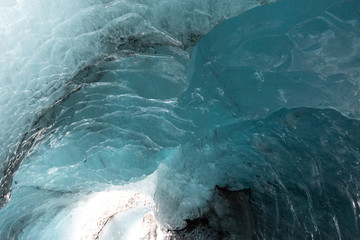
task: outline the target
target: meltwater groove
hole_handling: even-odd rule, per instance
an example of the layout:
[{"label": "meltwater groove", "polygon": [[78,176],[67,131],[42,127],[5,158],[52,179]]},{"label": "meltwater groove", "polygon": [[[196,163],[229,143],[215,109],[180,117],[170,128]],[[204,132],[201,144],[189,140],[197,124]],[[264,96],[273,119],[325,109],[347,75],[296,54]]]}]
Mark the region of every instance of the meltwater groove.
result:
[{"label": "meltwater groove", "polygon": [[[261,1],[196,1],[74,1],[63,0],[56,3],[40,2],[30,7],[25,1],[4,1],[0,7],[0,13],[6,12],[12,21],[0,17],[8,25],[0,25],[4,41],[0,47],[3,51],[0,104],[2,173],[1,180],[0,239],[300,239],[360,239],[360,113],[359,109],[360,3],[356,0],[285,0],[269,4]],[[19,45],[13,46],[11,36],[19,37]],[[25,49],[26,45],[40,48]],[[44,9],[49,12],[38,15]]]}]

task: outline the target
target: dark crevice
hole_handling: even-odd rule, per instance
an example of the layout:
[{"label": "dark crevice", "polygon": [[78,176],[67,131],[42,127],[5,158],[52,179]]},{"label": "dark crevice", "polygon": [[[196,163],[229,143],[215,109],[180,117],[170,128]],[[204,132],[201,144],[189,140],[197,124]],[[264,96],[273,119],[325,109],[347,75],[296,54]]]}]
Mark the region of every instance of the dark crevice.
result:
[{"label": "dark crevice", "polygon": [[170,239],[174,240],[201,239],[233,239],[252,240],[257,239],[256,227],[256,223],[251,204],[252,199],[251,194],[251,189],[236,190],[232,191],[225,187],[216,186],[212,197],[209,203],[208,208],[209,210],[199,218],[186,220],[187,225],[184,229],[172,231]]}]

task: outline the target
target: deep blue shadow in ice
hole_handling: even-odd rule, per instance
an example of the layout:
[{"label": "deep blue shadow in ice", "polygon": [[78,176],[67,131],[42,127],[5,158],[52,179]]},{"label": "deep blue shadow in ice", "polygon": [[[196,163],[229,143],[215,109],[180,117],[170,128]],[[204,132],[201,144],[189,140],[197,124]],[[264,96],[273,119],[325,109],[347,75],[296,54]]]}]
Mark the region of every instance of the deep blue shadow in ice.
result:
[{"label": "deep blue shadow in ice", "polygon": [[[201,176],[203,183],[215,182],[235,189],[250,187],[254,195],[253,204],[258,224],[259,239],[300,239],[309,238],[324,239],[341,238],[350,239],[359,237],[359,166],[360,162],[358,133],[360,104],[359,95],[359,73],[358,63],[360,36],[360,5],[355,1],[322,1],[312,2],[283,1],[249,11],[220,25],[204,37],[194,48],[190,66],[190,86],[180,99],[179,104],[197,127],[198,139],[192,147],[202,146],[202,153],[214,152],[205,159],[216,169],[215,174]],[[189,158],[201,159],[197,154],[191,154]]]}]

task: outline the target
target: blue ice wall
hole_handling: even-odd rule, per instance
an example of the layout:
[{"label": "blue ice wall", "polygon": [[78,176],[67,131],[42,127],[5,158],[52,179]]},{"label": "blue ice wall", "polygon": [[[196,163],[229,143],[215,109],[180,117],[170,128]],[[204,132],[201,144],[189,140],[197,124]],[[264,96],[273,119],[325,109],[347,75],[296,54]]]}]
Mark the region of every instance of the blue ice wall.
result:
[{"label": "blue ice wall", "polygon": [[26,133],[35,124],[37,119],[52,105],[68,93],[75,89],[89,67],[103,61],[110,56],[125,55],[147,51],[159,46],[172,46],[179,49],[190,48],[197,42],[199,38],[211,30],[215,25],[248,9],[258,5],[263,1],[255,0],[238,1],[228,0],[221,2],[211,0],[191,1],[170,1],[138,0],[134,1],[112,0],[70,0],[50,1],[2,0],[0,4],[0,69],[1,73],[0,84],[0,153],[0,178],[4,176],[3,172]]},{"label": "blue ice wall", "polygon": [[[217,23],[259,3],[239,5],[229,0],[224,8],[211,1],[198,4],[173,2],[174,6],[162,5],[155,11],[149,2],[132,5],[117,1],[103,2],[111,11],[103,10],[103,5],[80,6],[80,15],[91,25],[91,34],[78,34],[85,39],[73,48],[79,53],[70,52],[83,64],[61,63],[74,70],[66,71],[61,81],[52,74],[34,81],[39,84],[36,89],[43,92],[49,88],[37,81],[48,79],[61,85],[54,98],[47,93],[36,102],[37,110],[27,110],[31,105],[24,105],[22,115],[31,118],[25,126],[22,119],[14,125],[3,125],[6,133],[19,123],[23,129],[3,142],[9,145],[2,154],[9,157],[3,164],[5,171],[1,179],[2,207],[0,211],[0,239],[107,239],[111,237],[133,239],[130,231],[141,217],[151,212],[162,225],[170,229],[180,229],[186,225],[185,220],[200,217],[205,212],[213,190],[216,185],[235,190],[250,188],[252,193],[251,205],[256,221],[256,239],[360,239],[359,225],[360,137],[359,107],[360,5],[358,1],[322,0],[314,2],[309,0],[293,1],[288,0],[259,6],[221,23],[199,40],[192,49],[194,43]],[[167,14],[177,12],[178,5],[182,16],[192,16],[179,22],[176,16],[169,25],[159,20]],[[101,214],[112,216],[108,228],[100,235],[96,228],[102,220]],[[125,205],[134,206],[127,212],[121,210],[123,196],[119,193],[137,191]],[[118,16],[108,23],[92,21],[93,11],[103,13],[105,17]],[[138,14],[120,15],[125,5]],[[154,201],[138,200],[136,193],[148,196]],[[89,55],[83,55],[79,45],[93,52]],[[27,98],[22,100],[12,97],[9,102],[25,103]],[[12,155],[7,153],[13,145],[19,145]],[[33,93],[33,88],[25,86],[21,90]],[[190,19],[198,19],[198,23],[190,26]],[[93,36],[93,28],[100,33],[99,38]],[[47,62],[36,65],[49,66]],[[204,31],[198,26],[207,26]]]},{"label": "blue ice wall", "polygon": [[[253,201],[258,223],[259,239],[354,239],[359,237],[358,201],[359,161],[358,121],[359,117],[359,66],[358,62],[360,37],[359,26],[359,2],[323,1],[311,2],[283,1],[254,9],[221,24],[204,37],[194,48],[189,73],[192,79],[189,87],[179,100],[179,104],[197,127],[196,131],[199,138],[193,146],[201,146],[208,162],[215,170],[213,174],[201,176],[204,184],[212,182],[238,189],[249,187],[253,190]],[[208,157],[209,148],[212,152]]]}]

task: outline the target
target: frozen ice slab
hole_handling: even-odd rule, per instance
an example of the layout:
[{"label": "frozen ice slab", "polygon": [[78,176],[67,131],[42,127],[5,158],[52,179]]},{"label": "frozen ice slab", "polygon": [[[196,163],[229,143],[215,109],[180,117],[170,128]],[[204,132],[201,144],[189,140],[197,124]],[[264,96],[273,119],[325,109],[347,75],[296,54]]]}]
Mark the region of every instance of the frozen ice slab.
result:
[{"label": "frozen ice slab", "polygon": [[[191,48],[198,39],[220,21],[238,13],[234,1],[227,1],[223,8],[213,1],[186,2],[166,1],[156,4],[151,1],[128,2],[124,1],[78,2],[68,11],[58,6],[70,4],[65,0],[56,5],[40,1],[40,5],[30,6],[22,1],[1,4],[1,11],[13,11],[13,25],[1,25],[6,40],[0,47],[4,52],[3,65],[6,87],[0,90],[8,100],[1,99],[0,119],[2,123],[3,157],[1,182],[0,239],[38,239],[101,238],[143,236],[137,228],[165,229],[173,231],[185,228],[187,223],[206,215],[211,209],[220,220],[208,220],[213,231],[228,231],[230,239],[243,234],[251,237],[252,231],[241,231],[235,227],[240,210],[216,204],[227,200],[212,199],[213,189],[218,186],[232,192],[251,189],[252,197],[246,208],[253,215],[242,221],[243,229],[255,228],[258,239],[359,239],[359,182],[360,178],[359,105],[359,6],[356,1],[324,0],[282,1],[253,9],[218,25]],[[141,203],[126,211],[118,211],[135,195],[124,197],[123,192],[135,192],[149,200],[151,204],[136,197]],[[6,35],[19,37],[19,44],[13,47]],[[23,48],[25,39],[22,34],[33,39],[27,44],[41,48]],[[42,6],[49,7],[51,13],[37,16]],[[171,15],[170,26],[165,22],[164,13]],[[29,36],[24,33],[29,25]]]}]

